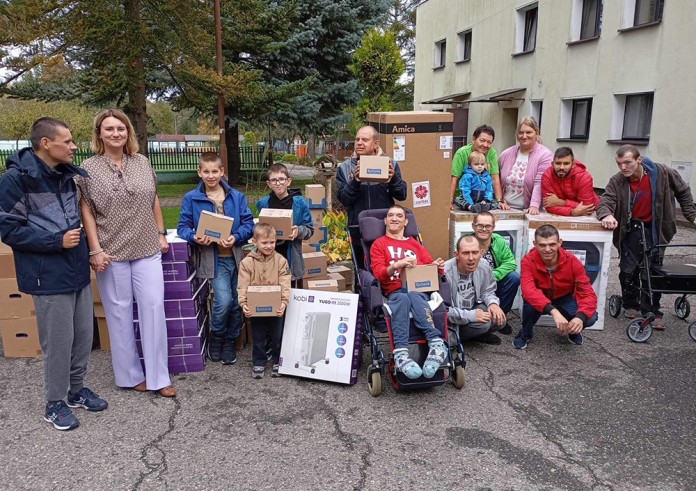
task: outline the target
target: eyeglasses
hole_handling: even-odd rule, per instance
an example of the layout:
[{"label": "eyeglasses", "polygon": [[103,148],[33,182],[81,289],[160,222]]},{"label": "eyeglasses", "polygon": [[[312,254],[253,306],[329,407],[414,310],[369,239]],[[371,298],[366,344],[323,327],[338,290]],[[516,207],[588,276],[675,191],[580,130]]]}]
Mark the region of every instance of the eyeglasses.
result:
[{"label": "eyeglasses", "polygon": [[474,228],[478,229],[477,230],[491,231],[495,228],[494,227],[493,225],[475,224],[474,223]]},{"label": "eyeglasses", "polygon": [[287,182],[287,178],[276,178],[272,179],[268,179],[268,182],[275,185],[278,184],[284,184]]}]

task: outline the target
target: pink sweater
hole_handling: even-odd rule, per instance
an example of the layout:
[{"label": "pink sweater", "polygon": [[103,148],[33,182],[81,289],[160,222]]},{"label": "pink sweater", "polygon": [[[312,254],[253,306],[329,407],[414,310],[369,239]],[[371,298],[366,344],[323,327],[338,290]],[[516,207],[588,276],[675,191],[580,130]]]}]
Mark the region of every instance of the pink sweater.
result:
[{"label": "pink sweater", "polygon": [[[525,208],[535,207],[540,209],[542,201],[541,188],[541,183],[542,177],[547,168],[551,166],[553,159],[553,152],[542,144],[538,143],[529,155],[524,181]],[[503,195],[505,193],[506,184],[512,168],[515,164],[520,145],[518,144],[508,148],[502,152],[499,158],[501,183],[503,190]]]}]

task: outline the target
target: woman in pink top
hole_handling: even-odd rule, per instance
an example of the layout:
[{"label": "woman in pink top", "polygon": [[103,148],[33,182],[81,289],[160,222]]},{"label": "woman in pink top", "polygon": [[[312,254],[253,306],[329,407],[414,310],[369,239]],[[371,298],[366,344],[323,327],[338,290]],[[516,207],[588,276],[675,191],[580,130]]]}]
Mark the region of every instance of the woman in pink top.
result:
[{"label": "woman in pink top", "polygon": [[541,144],[539,127],[537,121],[532,117],[524,117],[517,128],[517,136],[518,144],[511,147],[502,152],[499,158],[501,183],[503,190],[503,200],[500,204],[500,209],[521,209],[532,215],[538,214],[542,204],[541,181],[545,171],[553,162],[553,151]]}]

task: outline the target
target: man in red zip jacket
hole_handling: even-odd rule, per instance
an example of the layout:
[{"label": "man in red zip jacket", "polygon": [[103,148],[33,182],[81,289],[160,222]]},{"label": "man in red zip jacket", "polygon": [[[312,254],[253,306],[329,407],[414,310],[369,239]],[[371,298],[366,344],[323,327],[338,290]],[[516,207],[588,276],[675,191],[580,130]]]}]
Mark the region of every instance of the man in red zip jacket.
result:
[{"label": "man in red zip jacket", "polygon": [[547,212],[554,214],[566,216],[587,216],[592,214],[599,203],[599,199],[594,190],[592,177],[582,162],[575,160],[572,150],[568,147],[560,147],[555,152],[552,166],[547,169],[542,177],[542,188],[543,204]]},{"label": "man in red zip jacket", "polygon": [[562,243],[557,229],[550,225],[543,225],[535,231],[534,248],[521,261],[521,283],[523,299],[522,328],[512,343],[516,349],[524,349],[532,338],[534,326],[542,314],[552,315],[559,333],[567,335],[569,340],[576,345],[582,345],[584,341],[581,331],[597,322],[597,298],[583,265],[578,258],[561,247]]}]

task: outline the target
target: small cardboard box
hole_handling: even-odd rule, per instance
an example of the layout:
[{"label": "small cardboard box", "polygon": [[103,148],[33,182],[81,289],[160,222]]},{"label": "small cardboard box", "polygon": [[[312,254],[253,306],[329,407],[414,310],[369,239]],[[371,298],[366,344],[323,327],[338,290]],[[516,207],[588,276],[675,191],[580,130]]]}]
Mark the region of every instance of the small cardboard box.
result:
[{"label": "small cardboard box", "polygon": [[107,322],[105,318],[101,317],[97,317],[98,330],[99,334],[100,349],[103,351],[111,351],[110,346],[110,340]]},{"label": "small cardboard box", "polygon": [[205,210],[201,212],[196,233],[196,237],[202,238],[204,237],[208,237],[215,242],[219,242],[226,239],[231,235],[234,219],[224,215],[213,213]]},{"label": "small cardboard box", "polygon": [[323,279],[321,280],[308,280],[307,283],[306,289],[315,291],[338,292],[339,290],[337,281],[333,279]]},{"label": "small cardboard box", "polygon": [[338,291],[342,292],[346,290],[346,281],[345,277],[340,274],[336,273],[328,273],[328,275],[329,279],[334,280],[337,282],[338,286]]},{"label": "small cardboard box", "polygon": [[325,210],[323,209],[310,209],[310,213],[312,218],[313,225],[315,228],[323,226],[323,221],[325,214]]},{"label": "small cardboard box", "polygon": [[402,268],[400,275],[402,285],[408,292],[430,292],[439,291],[439,282],[438,269],[437,265],[432,264],[428,265],[418,265],[413,268]]},{"label": "small cardboard box", "polygon": [[276,231],[276,237],[279,239],[288,239],[292,232],[293,220],[293,213],[291,209],[280,209],[264,208],[259,213],[259,223],[267,223],[273,226]]},{"label": "small cardboard box", "polygon": [[305,195],[308,205],[310,209],[324,209],[327,207],[326,196],[326,191],[324,186],[320,184],[309,184],[305,186]]},{"label": "small cardboard box", "polygon": [[303,278],[312,278],[320,276],[325,276],[327,273],[327,256],[321,252],[316,252],[312,253],[303,253],[304,265],[304,271]]},{"label": "small cardboard box", "polygon": [[308,282],[310,281],[327,280],[329,279],[328,275],[320,275],[315,277],[307,278],[302,278],[298,279],[296,283],[296,287],[300,289],[308,289]]},{"label": "small cardboard box", "polygon": [[302,254],[307,253],[320,252],[320,244],[310,244],[306,242],[302,242]]},{"label": "small cardboard box", "polygon": [[8,319],[0,320],[0,334],[2,337],[4,353],[4,357],[28,357],[32,358],[41,356],[42,352],[39,340],[38,329],[35,316],[30,318]]},{"label": "small cardboard box", "polygon": [[339,274],[345,278],[346,289],[351,290],[351,292],[354,287],[354,270],[345,266],[335,264],[327,267],[327,273],[335,273]]},{"label": "small cardboard box", "polygon": [[273,286],[249,286],[247,290],[247,304],[251,312],[251,317],[268,317],[277,316],[277,311],[280,307],[281,301],[281,288],[278,284]]},{"label": "small cardboard box", "polygon": [[328,241],[328,227],[321,227],[315,227],[313,234],[307,242],[311,244],[322,244]]},{"label": "small cardboard box", "polygon": [[0,278],[12,278],[16,277],[14,260],[13,253],[12,249],[4,243],[0,242]]},{"label": "small cardboard box", "polygon": [[389,166],[390,158],[387,156],[360,156],[360,168],[359,177],[362,182],[387,182],[389,178]]},{"label": "small cardboard box", "polygon": [[0,280],[0,319],[6,319],[27,318],[35,316],[35,308],[32,296],[26,293],[20,292],[15,278],[4,278]]}]

